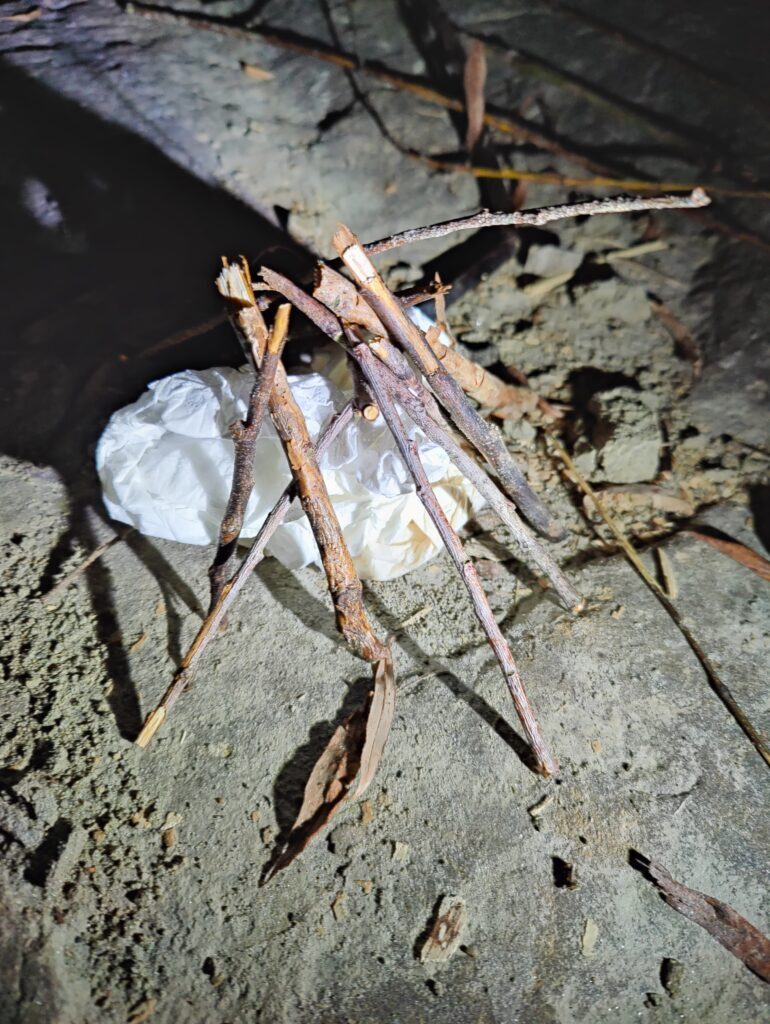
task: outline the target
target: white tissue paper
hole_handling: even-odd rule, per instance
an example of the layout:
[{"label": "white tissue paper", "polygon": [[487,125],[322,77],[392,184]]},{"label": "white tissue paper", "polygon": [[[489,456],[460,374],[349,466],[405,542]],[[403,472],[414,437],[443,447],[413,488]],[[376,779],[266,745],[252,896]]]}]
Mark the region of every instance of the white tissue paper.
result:
[{"label": "white tissue paper", "polygon": [[[246,369],[217,368],[201,371],[184,371],[152,383],[138,401],[114,413],[99,442],[95,459],[110,517],[131,525],[147,535],[194,544],[215,544],[231,486],[234,449],[228,426],[245,415],[254,376]],[[392,579],[424,564],[438,552],[441,541],[422,505],[381,415],[373,424],[357,416],[319,461],[326,484],[360,577],[381,580]],[[246,510],[242,538],[253,538],[290,479],[287,461],[272,424],[267,416],[257,442],[254,463],[255,486]],[[462,478],[443,451],[428,441],[404,414],[403,419],[411,437],[418,443],[422,461],[441,505],[453,526],[458,530],[484,503],[476,490]],[[321,562],[314,537],[298,502],[294,503],[266,550],[290,569]],[[314,373],[289,378],[292,390],[306,418],[311,436],[316,438],[346,397],[327,377]]]}]

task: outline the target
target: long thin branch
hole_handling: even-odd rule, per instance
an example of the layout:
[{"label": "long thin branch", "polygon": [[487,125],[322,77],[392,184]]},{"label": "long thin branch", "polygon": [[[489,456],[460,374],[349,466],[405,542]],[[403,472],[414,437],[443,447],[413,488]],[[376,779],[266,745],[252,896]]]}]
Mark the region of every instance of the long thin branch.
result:
[{"label": "long thin branch", "polygon": [[335,248],[360,288],[363,296],[387,329],[392,338],[409,354],[459,429],[486,459],[497,473],[505,490],[533,526],[544,535],[557,540],[564,536],[563,528],[557,523],[531,488],[510,454],[499,431],[485,421],[469,401],[458,384],[435,356],[419,330],[406,315],[397,300],[389,290],[361,245],[349,229],[341,224],[334,237]]},{"label": "long thin branch", "polygon": [[[296,480],[292,480],[264,521],[248,552],[234,575],[224,586],[215,604],[209,611],[184,657],[171,683],[155,709],[148,715],[136,742],[141,747],[146,747],[167,717],[175,703],[191,682],[195,671],[209,644],[217,635],[220,627],[241,590],[263,558],[266,546],[285,518],[297,494]],[[350,401],[324,430],[317,443],[316,452],[319,460],[353,418],[353,407]]]},{"label": "long thin branch", "polygon": [[365,343],[359,342],[351,331],[350,339],[353,353],[361,366],[369,386],[395,440],[402,457],[414,480],[418,495],[443,541],[470,595],[476,614],[499,663],[527,738],[536,760],[537,767],[541,774],[548,776],[558,771],[558,766],[546,746],[508,644],[497,624],[475,567],[437,500],[419,456],[416,444],[408,439],[388,388],[383,382],[383,370],[378,360]]},{"label": "long thin branch", "polygon": [[245,421],[238,420],[230,427],[235,443],[235,451],[231,492],[220,527],[218,545],[213,562],[209,570],[210,586],[210,610],[215,605],[224,585],[227,565],[235,551],[242,529],[246,508],[254,486],[254,450],[267,409],[287,335],[291,305],[287,303],[281,305],[277,311],[264,356],[251,392]]},{"label": "long thin branch", "polygon": [[453,232],[503,226],[541,226],[559,220],[577,217],[654,210],[677,209],[696,209],[710,205],[711,201],[702,188],[696,188],[687,196],[670,195],[645,198],[624,196],[600,199],[528,210],[501,213],[482,210],[472,215],[422,227],[409,229],[363,246],[364,251],[371,256],[408,244],[445,236]]}]

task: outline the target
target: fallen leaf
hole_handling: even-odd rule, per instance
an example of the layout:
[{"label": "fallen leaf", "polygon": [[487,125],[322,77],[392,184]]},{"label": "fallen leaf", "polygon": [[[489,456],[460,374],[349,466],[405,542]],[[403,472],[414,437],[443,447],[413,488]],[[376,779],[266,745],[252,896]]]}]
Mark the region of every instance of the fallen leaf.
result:
[{"label": "fallen leaf", "polygon": [[241,66],[242,70],[246,76],[259,81],[271,81],[274,77],[273,73],[262,68],[247,63],[241,62]]},{"label": "fallen leaf", "polygon": [[485,98],[484,93],[487,69],[484,45],[480,40],[472,40],[465,63],[463,78],[467,119],[466,146],[467,151],[471,153],[479,140],[483,129],[485,108]]},{"label": "fallen leaf", "polygon": [[447,961],[459,947],[464,929],[467,923],[467,914],[465,902],[461,897],[448,895],[441,899],[427,937],[420,951],[420,959],[422,963]]},{"label": "fallen leaf", "polygon": [[360,770],[360,780],[355,792],[356,797],[362,795],[375,775],[391,726],[395,704],[395,682],[392,661],[390,655],[373,666],[374,688],[369,694],[365,705],[348,716],[336,729],[312,771],[305,788],[303,802],[284,849],[268,873],[267,880],[291,863],[328,824],[351,793],[353,784]]},{"label": "fallen leaf", "polygon": [[717,899],[692,889],[677,881],[661,866],[632,849],[629,857],[631,865],[656,886],[665,902],[678,912],[703,928],[763,981],[770,983],[770,939],[728,905]]},{"label": "fallen leaf", "polygon": [[688,530],[687,533],[697,539],[707,543],[723,554],[749,569],[766,581],[770,581],[770,561],[759,554],[752,549],[741,543],[726,537],[720,537],[704,531],[694,530]]},{"label": "fallen leaf", "polygon": [[388,657],[377,662],[374,669],[374,689],[370,702],[366,725],[366,736],[361,758],[360,778],[355,797],[360,797],[366,790],[373,779],[382,756],[392,723],[395,709],[395,681],[392,660]]}]

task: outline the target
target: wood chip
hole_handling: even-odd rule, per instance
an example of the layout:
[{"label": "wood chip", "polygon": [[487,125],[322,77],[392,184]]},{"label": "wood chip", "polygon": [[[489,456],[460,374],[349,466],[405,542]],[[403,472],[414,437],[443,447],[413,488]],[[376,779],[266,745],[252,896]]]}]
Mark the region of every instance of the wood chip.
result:
[{"label": "wood chip", "polygon": [[460,896],[448,895],[441,898],[427,937],[420,951],[420,959],[422,963],[434,963],[447,961],[459,948],[468,918],[465,901]]},{"label": "wood chip", "polygon": [[408,844],[400,841],[396,841],[393,843],[392,856],[392,860],[397,863],[404,863],[407,858],[409,850]]},{"label": "wood chip", "polygon": [[594,956],[599,934],[599,930],[597,925],[592,919],[588,918],[585,923],[581,946],[581,951],[584,957],[590,958]]},{"label": "wood chip", "polygon": [[336,895],[331,905],[332,912],[335,920],[340,921],[345,919],[348,915],[347,907],[346,904],[347,896],[344,891],[339,891]]},{"label": "wood chip", "polygon": [[36,7],[24,12],[11,15],[4,15],[0,16],[0,21],[5,21],[15,23],[28,23],[36,20],[42,15],[42,10],[40,7]]},{"label": "wood chip", "polygon": [[537,802],[528,808],[527,811],[531,818],[536,818],[543,814],[546,809],[555,801],[555,794],[551,793],[545,795]]},{"label": "wood chip", "polygon": [[674,601],[679,595],[678,582],[671,562],[663,548],[657,547],[655,552],[658,565],[661,584],[667,597]]},{"label": "wood chip", "polygon": [[373,881],[366,879],[355,879],[353,884],[359,885],[366,896],[370,895],[373,891],[374,885]]},{"label": "wood chip", "polygon": [[241,62],[241,68],[244,74],[251,79],[261,81],[270,81],[274,79],[273,73],[265,69],[247,63]]},{"label": "wood chip", "polygon": [[360,807],[360,813],[361,815],[360,820],[362,825],[370,825],[374,820],[373,808],[371,800],[367,799],[362,801]]}]

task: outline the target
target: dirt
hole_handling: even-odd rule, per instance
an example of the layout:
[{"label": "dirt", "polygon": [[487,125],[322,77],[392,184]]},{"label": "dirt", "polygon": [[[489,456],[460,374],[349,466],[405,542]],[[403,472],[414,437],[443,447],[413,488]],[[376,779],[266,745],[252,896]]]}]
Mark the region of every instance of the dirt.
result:
[{"label": "dirt", "polygon": [[[555,552],[587,599],[587,612],[573,619],[540,587],[484,511],[466,535],[562,772],[548,783],[528,772],[512,706],[459,579],[445,556],[396,582],[366,584],[366,601],[381,633],[393,632],[399,691],[394,728],[367,804],[351,805],[291,867],[264,886],[261,873],[293,821],[310,767],[335,727],[366,693],[364,667],[341,644],[321,574],[263,562],[194,684],[148,751],[131,742],[195,633],[206,601],[209,550],[128,534],[53,602],[40,597],[114,530],[101,512],[91,459],[105,417],[162,373],[239,361],[225,327],[144,356],[160,340],[218,313],[211,283],[220,252],[260,255],[301,276],[341,218],[368,238],[475,209],[481,197],[470,175],[436,175],[386,142],[340,70],[285,51],[130,17],[103,0],[88,5],[45,4],[37,21],[0,23],[5,132],[12,139],[1,203],[15,251],[3,263],[9,325],[0,466],[4,684],[0,701],[0,1018],[12,1022],[414,1022],[743,1021],[766,1017],[768,988],[711,938],[667,907],[627,861],[632,847],[657,860],[686,884],[726,901],[767,932],[768,769],[710,688],[688,645],[546,452],[537,419],[504,423],[505,435],[571,533]],[[666,551],[682,614],[753,721],[767,730],[770,712],[765,683],[770,607],[767,582],[680,529],[692,520],[768,552],[768,253],[675,214],[569,222],[533,236],[449,310],[463,350],[501,372],[513,367],[565,413],[564,437],[654,566],[651,541]],[[562,10],[478,3],[444,5],[458,25],[535,54],[690,128],[762,177],[769,161],[757,108],[663,55],[630,49]],[[660,4],[621,4],[611,17],[628,31],[666,44],[760,97],[766,73],[758,28],[701,5],[698,19]],[[640,126],[490,50],[490,98],[607,152],[628,153]],[[408,72],[424,73],[414,3],[387,10],[368,2],[331,7],[341,45]],[[455,149],[455,127],[443,110],[359,76],[382,118],[404,144],[435,152]],[[464,905],[461,944],[445,961],[421,963],[421,951],[445,901]],[[262,4],[269,23],[331,42],[323,6]],[[456,241],[447,239],[394,253],[386,262],[393,280],[412,281]],[[651,144],[635,155],[641,171],[671,178],[697,170]],[[703,361],[701,374],[650,303],[663,302],[688,329]],[[736,200],[721,209],[769,235],[767,204]],[[586,171],[528,150],[515,154],[518,166]],[[636,258],[605,259],[656,236],[666,247]],[[530,186],[526,206],[564,199],[554,187]],[[542,282],[568,272],[575,277],[548,290]],[[609,18],[603,4],[581,4],[582,11]],[[245,75],[245,62],[274,76]]]}]

